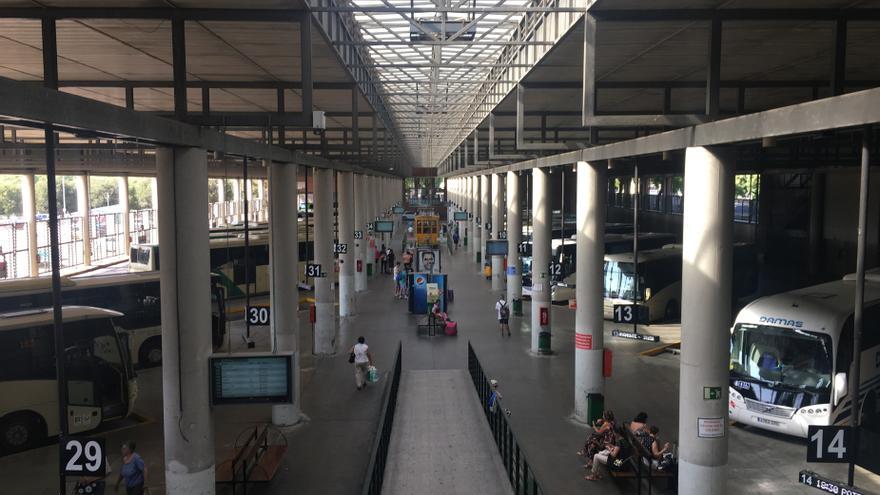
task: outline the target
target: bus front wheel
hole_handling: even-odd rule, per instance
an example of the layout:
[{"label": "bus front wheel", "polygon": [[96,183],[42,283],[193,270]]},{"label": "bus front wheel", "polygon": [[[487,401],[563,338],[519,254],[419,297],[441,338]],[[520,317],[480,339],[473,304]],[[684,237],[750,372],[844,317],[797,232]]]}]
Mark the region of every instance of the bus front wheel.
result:
[{"label": "bus front wheel", "polygon": [[142,368],[155,367],[161,365],[162,360],[161,339],[160,337],[151,337],[142,344],[139,351],[139,363]]},{"label": "bus front wheel", "polygon": [[4,418],[0,423],[0,446],[4,452],[8,453],[21,451],[29,449],[37,445],[42,439],[46,437],[46,429],[45,424],[40,417],[32,413],[25,412],[12,414]]}]

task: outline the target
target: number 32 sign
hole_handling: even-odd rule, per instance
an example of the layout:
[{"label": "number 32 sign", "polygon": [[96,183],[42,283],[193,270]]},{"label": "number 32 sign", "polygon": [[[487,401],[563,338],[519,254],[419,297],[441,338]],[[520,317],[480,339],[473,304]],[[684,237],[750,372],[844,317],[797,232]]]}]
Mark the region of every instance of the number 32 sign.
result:
[{"label": "number 32 sign", "polygon": [[93,438],[68,438],[65,442],[62,452],[62,462],[64,474],[70,476],[88,476],[103,477],[106,473],[106,458],[103,439]]}]

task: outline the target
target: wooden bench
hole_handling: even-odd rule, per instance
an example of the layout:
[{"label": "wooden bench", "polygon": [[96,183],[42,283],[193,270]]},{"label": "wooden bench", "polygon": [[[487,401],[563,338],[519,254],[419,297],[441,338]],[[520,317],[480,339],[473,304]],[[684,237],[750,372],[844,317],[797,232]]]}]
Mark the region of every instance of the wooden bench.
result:
[{"label": "wooden bench", "polygon": [[273,437],[280,440],[270,442],[270,425],[257,425],[242,432],[237,439],[231,456],[216,466],[215,479],[217,483],[232,484],[234,495],[238,485],[243,485],[243,494],[247,494],[247,483],[264,483],[272,480],[280,467],[284,455],[288,448],[287,441],[285,437],[275,430]]},{"label": "wooden bench", "polygon": [[641,480],[647,480],[648,494],[652,494],[653,486],[653,481],[657,479],[667,479],[667,489],[671,490],[675,490],[677,485],[676,481],[676,473],[672,471],[659,470],[654,467],[652,462],[653,458],[652,454],[629,429],[629,424],[624,424],[623,430],[632,455],[627,459],[625,469],[619,470],[615,470],[609,469],[609,475],[615,479],[634,479],[638,480],[638,493],[641,494],[642,486]]}]

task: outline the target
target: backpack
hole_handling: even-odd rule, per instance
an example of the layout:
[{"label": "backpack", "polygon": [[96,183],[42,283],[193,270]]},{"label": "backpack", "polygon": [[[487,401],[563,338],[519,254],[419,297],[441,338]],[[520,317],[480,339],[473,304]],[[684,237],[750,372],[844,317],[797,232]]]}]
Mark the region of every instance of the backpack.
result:
[{"label": "backpack", "polygon": [[502,303],[500,310],[500,315],[502,319],[506,319],[509,318],[509,314],[510,312],[508,307],[506,303]]}]

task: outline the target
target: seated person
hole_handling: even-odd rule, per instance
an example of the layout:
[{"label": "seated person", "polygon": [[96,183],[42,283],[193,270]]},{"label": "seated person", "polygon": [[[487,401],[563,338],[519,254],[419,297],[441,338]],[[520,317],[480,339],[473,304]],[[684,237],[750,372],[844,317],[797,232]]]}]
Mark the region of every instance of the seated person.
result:
[{"label": "seated person", "polygon": [[606,464],[610,470],[621,470],[623,467],[623,462],[629,458],[629,446],[622,429],[613,433],[613,442],[606,443],[603,450],[594,455],[590,474],[584,477],[585,480],[592,481],[603,479],[599,472],[599,464]]},{"label": "seated person", "polygon": [[436,321],[441,324],[445,325],[449,319],[447,313],[440,310],[439,301],[436,301],[432,308],[432,313]]},{"label": "seated person", "polygon": [[614,428],[615,428],[614,413],[610,410],[603,411],[603,417],[592,424],[593,432],[586,440],[584,446],[577,454],[587,458],[587,463],[585,467],[590,468],[595,454],[603,450],[606,443],[613,442]]},{"label": "seated person", "polygon": [[[653,425],[648,428],[648,433],[644,443],[651,456],[651,465],[655,468],[659,467],[659,463],[663,458],[666,453],[670,451],[671,447],[669,442],[665,442],[661,449],[659,435],[659,428],[655,425]],[[646,463],[648,459],[644,459]]]},{"label": "seated person", "polygon": [[646,424],[648,417],[647,413],[643,412],[639,412],[632,421],[629,426],[629,432],[638,437],[643,434],[647,434],[647,424]]}]

